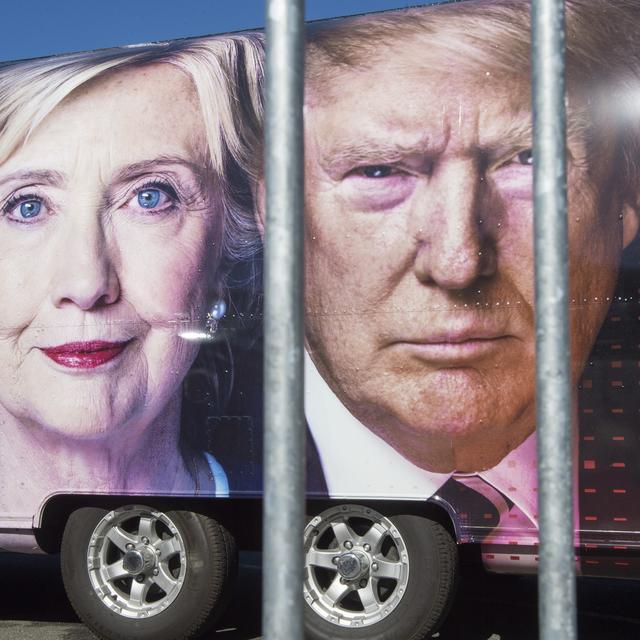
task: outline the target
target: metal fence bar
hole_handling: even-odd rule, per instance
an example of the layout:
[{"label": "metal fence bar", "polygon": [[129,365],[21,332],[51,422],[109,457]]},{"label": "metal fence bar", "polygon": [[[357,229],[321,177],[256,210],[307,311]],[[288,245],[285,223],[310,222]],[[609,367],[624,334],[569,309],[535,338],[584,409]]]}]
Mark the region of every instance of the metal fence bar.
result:
[{"label": "metal fence bar", "polygon": [[563,0],[532,0],[532,58],[533,74],[535,250],[537,353],[537,422],[540,544],[539,565],[539,619],[541,640],[574,640],[576,636],[575,556],[573,533],[573,517],[570,359],[567,205],[566,179],[565,47],[565,17]]},{"label": "metal fence bar", "polygon": [[264,418],[265,424],[263,553],[263,637],[267,640],[297,640],[303,637],[302,596],[303,564],[304,473],[303,330],[303,158],[302,113],[304,63],[304,0],[266,0],[266,146],[265,303]]}]

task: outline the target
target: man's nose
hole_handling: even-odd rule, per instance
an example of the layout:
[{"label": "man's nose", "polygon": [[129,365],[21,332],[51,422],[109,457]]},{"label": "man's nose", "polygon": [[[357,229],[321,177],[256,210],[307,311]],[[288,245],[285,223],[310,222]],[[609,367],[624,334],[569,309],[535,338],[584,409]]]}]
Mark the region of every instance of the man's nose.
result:
[{"label": "man's nose", "polygon": [[463,290],[473,285],[476,280],[493,274],[496,267],[495,248],[490,236],[491,221],[482,219],[483,200],[487,200],[478,161],[470,159],[445,163],[434,172],[421,200],[416,202],[412,215],[412,232],[417,243],[414,265],[414,273],[421,282],[434,284],[444,289]]},{"label": "man's nose", "polygon": [[97,216],[79,222],[68,220],[64,232],[60,234],[54,257],[52,291],[52,302],[58,308],[72,304],[86,311],[111,304],[117,301],[120,295],[120,283],[101,219]]}]

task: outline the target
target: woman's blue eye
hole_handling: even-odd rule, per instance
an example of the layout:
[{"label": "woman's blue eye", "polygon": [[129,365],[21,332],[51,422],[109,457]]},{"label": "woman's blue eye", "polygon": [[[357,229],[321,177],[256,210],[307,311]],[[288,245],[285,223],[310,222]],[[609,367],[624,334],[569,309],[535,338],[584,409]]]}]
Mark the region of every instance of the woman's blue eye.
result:
[{"label": "woman's blue eye", "polygon": [[42,207],[42,203],[36,200],[30,200],[21,203],[19,209],[21,217],[26,219],[33,218],[39,215]]},{"label": "woman's blue eye", "polygon": [[147,182],[147,183],[133,188],[129,195],[129,199],[124,206],[128,207],[130,211],[146,215],[142,212],[155,215],[172,211],[174,207],[180,200],[175,190],[170,184],[166,183]]},{"label": "woman's blue eye", "polygon": [[137,194],[138,204],[142,207],[146,209],[150,209],[154,208],[159,204],[161,197],[161,191],[157,189],[144,189]]}]

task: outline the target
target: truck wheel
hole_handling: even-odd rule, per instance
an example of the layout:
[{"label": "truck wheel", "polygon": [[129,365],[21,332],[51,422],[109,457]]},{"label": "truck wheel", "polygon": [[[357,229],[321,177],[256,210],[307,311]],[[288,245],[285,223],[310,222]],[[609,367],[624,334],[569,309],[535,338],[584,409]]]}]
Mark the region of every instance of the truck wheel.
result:
[{"label": "truck wheel", "polygon": [[68,597],[77,614],[97,636],[106,640],[174,640],[191,638],[214,622],[228,596],[237,566],[237,554],[232,537],[218,522],[206,516],[187,511],[162,512],[142,505],[128,505],[111,511],[95,508],[81,508],[71,513],[64,531],[61,550],[62,575]]},{"label": "truck wheel", "polygon": [[313,640],[355,639],[380,640],[418,640],[435,631],[448,611],[454,595],[457,578],[457,550],[455,542],[445,528],[432,520],[412,515],[401,515],[387,518],[370,508],[357,505],[341,505],[325,511],[310,521],[304,532],[305,570],[304,588],[306,637]]}]

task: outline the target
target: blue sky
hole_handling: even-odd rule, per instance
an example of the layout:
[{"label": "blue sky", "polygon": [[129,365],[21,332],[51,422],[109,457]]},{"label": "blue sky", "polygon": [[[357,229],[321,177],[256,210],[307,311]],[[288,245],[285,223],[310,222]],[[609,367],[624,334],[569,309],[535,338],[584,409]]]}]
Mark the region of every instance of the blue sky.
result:
[{"label": "blue sky", "polygon": [[[43,56],[58,53],[99,48],[150,41],[233,31],[248,28],[262,27],[264,23],[264,0],[0,0],[2,35],[0,39],[0,61],[12,60]],[[429,0],[306,0],[306,16],[309,20],[430,3]]]}]

